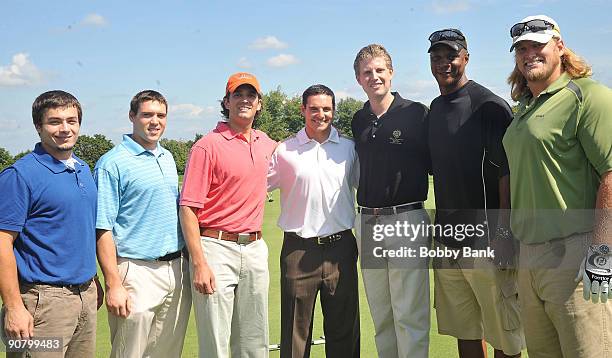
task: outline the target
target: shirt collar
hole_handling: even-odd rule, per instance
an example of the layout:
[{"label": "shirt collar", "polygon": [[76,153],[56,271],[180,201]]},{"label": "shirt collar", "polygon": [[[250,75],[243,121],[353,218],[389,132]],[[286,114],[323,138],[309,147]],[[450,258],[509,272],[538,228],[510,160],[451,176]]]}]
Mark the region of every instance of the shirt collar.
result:
[{"label": "shirt collar", "polygon": [[[54,173],[60,173],[69,169],[64,163],[58,160],[51,155],[45,150],[40,142],[36,144],[34,149],[32,153],[37,161],[46,167]],[[75,160],[75,163],[81,166],[85,166],[82,162],[72,154],[72,156]],[[75,171],[80,172],[81,168],[75,165]]]},{"label": "shirt collar", "polygon": [[[310,141],[314,141],[314,139],[309,138],[304,127],[296,134],[296,137],[300,146],[310,142]],[[339,143],[339,134],[335,127],[331,126],[331,131],[327,140],[320,144],[323,144],[327,142]]]},{"label": "shirt collar", "polygon": [[[231,140],[241,135],[241,132],[237,132],[232,130],[232,129],[227,122],[221,121],[219,121],[216,127],[216,131],[220,133],[225,139],[230,140]],[[258,139],[259,139],[259,131],[255,130],[256,129],[251,129],[251,137],[254,141]]]},{"label": "shirt collar", "polygon": [[[563,72],[560,76],[543,91],[540,94],[538,98],[545,94],[550,94],[552,95],[564,88],[565,88],[571,79],[571,78],[567,72]],[[526,105],[529,104],[532,99],[531,93],[523,97],[518,101]]]},{"label": "shirt collar", "polygon": [[[129,153],[135,156],[142,155],[140,154],[147,153],[153,155],[153,153],[143,147],[132,138],[130,134],[123,134],[123,140],[121,144],[127,149]],[[159,143],[157,143],[157,155],[158,157],[164,153]]]},{"label": "shirt collar", "polygon": [[[395,110],[396,108],[400,106],[400,101],[402,98],[398,92],[391,92],[394,97],[394,99],[385,113],[381,118],[386,114],[391,112]],[[371,109],[370,101],[369,100],[364,103],[364,109],[366,109],[369,114],[374,115]]]}]

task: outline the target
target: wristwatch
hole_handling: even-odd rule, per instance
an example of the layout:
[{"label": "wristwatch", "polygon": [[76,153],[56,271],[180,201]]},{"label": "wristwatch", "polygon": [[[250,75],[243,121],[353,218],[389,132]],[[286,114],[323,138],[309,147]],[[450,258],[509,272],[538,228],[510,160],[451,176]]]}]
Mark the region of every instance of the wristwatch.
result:
[{"label": "wristwatch", "polygon": [[500,226],[499,228],[498,226],[495,232],[495,239],[510,239],[512,238],[512,234],[509,229]]}]

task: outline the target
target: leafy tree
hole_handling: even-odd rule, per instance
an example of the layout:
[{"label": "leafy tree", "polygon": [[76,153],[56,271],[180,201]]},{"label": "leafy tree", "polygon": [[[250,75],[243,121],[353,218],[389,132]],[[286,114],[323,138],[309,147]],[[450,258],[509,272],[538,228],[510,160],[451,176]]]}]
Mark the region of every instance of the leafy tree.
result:
[{"label": "leafy tree", "polygon": [[0,148],[0,171],[14,163],[14,159],[12,155],[5,149],[1,147]]},{"label": "leafy tree", "polygon": [[340,100],[336,105],[336,112],[335,116],[334,125],[342,134],[352,137],[351,123],[353,116],[357,111],[363,107],[363,102],[349,97]]},{"label": "leafy tree", "polygon": [[84,135],[80,135],[73,151],[75,155],[85,161],[93,171],[94,166],[101,156],[114,147],[113,143],[103,135],[99,134],[96,134],[92,136]]},{"label": "leafy tree", "polygon": [[14,160],[15,162],[23,157],[28,154],[31,153],[31,150],[28,150],[21,152],[16,155],[15,154]]},{"label": "leafy tree", "polygon": [[184,141],[164,138],[160,140],[160,144],[166,149],[171,152],[174,158],[176,165],[178,174],[183,176],[187,159],[192,143],[191,141]]}]

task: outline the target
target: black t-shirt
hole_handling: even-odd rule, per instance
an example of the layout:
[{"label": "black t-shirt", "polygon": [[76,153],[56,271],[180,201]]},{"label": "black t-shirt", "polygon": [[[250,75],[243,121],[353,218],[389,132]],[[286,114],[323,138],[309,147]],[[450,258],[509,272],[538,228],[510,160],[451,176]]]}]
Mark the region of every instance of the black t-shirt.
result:
[{"label": "black t-shirt", "polygon": [[360,163],[360,176],[357,194],[357,201],[360,206],[371,207],[385,207],[426,200],[428,191],[428,176],[431,166],[428,149],[427,136],[427,108],[423,104],[404,99],[399,94],[394,92],[394,100],[385,114],[378,118],[372,113],[369,102],[365,103],[363,108],[356,112],[351,123],[353,134]]},{"label": "black t-shirt", "polygon": [[[436,223],[441,225],[474,224],[482,223],[487,219],[490,228],[494,229],[497,214],[489,210],[499,209],[499,178],[509,173],[507,160],[502,143],[503,136],[512,119],[511,109],[504,100],[476,82],[470,81],[460,89],[448,95],[441,95],[432,101],[428,119],[429,125],[429,144],[431,156],[436,204]],[[446,235],[435,235],[437,240],[449,246],[458,247],[472,244],[473,239],[460,242]],[[485,206],[489,215],[484,211]]]}]

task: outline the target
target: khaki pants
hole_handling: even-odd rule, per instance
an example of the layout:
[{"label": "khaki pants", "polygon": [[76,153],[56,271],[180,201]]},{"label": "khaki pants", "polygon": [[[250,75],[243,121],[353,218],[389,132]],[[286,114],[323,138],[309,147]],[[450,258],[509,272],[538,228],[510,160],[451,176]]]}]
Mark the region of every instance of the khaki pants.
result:
[{"label": "khaki pants", "polygon": [[[484,339],[496,349],[502,351],[507,355],[518,355],[524,347],[524,339],[520,321],[519,305],[517,293],[516,270],[498,270],[488,258],[460,258],[456,260],[445,258],[436,258],[434,262],[434,306],[437,312],[438,332],[444,335],[449,335],[462,340],[479,340]],[[444,248],[444,244],[436,243],[439,247]]]},{"label": "khaki pants", "polygon": [[267,244],[261,239],[246,245],[201,236],[201,243],[204,254],[215,277],[216,291],[210,295],[201,294],[192,287],[194,308],[198,332],[199,356],[209,358],[227,358],[231,357],[250,358],[268,358],[268,297],[269,277]]},{"label": "khaki pants", "polygon": [[72,357],[77,358],[94,357],[95,351],[97,300],[97,291],[96,284],[92,281],[89,286],[71,289],[41,284],[20,284],[21,296],[25,306],[34,319],[34,337],[62,338],[63,348],[58,352],[37,352],[31,351],[19,353],[7,352],[6,357],[11,358],[23,357],[42,358],[49,358]]},{"label": "khaki pants", "polygon": [[191,296],[190,277],[188,271],[188,261],[184,258],[179,258],[169,261],[148,261],[132,259],[118,258],[118,266],[119,274],[123,281],[123,285],[129,293],[133,309],[127,318],[120,318],[109,313],[108,318],[110,329],[112,346],[111,357],[155,357],[166,358],[180,357],[182,350],[191,308]]},{"label": "khaki pants", "polygon": [[[424,259],[386,260],[382,267],[372,268],[362,268],[362,275],[367,298],[375,329],[375,340],[379,358],[395,358],[399,357],[422,358],[428,357],[430,321],[430,305],[428,261]],[[355,230],[363,267],[364,256],[361,250],[369,250],[373,244],[365,242],[373,238],[361,237],[363,233],[371,232],[371,228],[362,227],[362,225],[393,225],[397,222],[407,221],[412,224],[429,224],[429,218],[425,210],[421,209],[392,215],[375,216],[358,214],[356,219]],[[429,247],[429,237],[419,236],[411,243],[414,247],[425,246]],[[391,237],[387,237],[390,241],[388,248],[403,244],[408,244],[406,240]]]},{"label": "khaki pants", "polygon": [[591,303],[583,299],[583,284],[574,281],[590,241],[590,234],[576,234],[564,239],[550,241],[545,243],[528,245],[521,243],[518,281],[519,285],[519,297],[522,307],[522,315],[529,358],[612,358],[612,304]]}]

